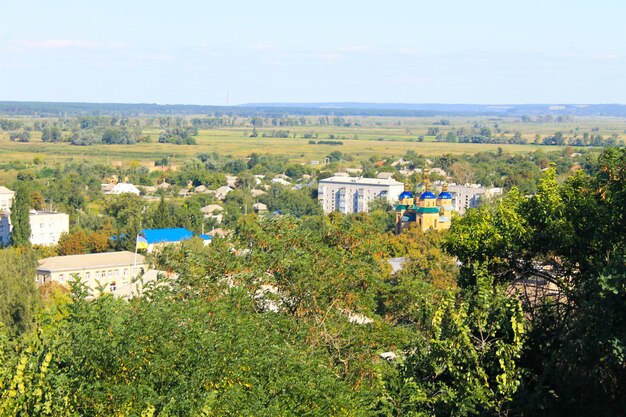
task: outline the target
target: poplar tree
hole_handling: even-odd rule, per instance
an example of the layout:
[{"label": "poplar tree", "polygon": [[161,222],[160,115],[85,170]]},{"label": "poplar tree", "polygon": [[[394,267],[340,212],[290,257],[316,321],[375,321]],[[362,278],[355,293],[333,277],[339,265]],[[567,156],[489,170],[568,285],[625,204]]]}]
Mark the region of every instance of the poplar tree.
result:
[{"label": "poplar tree", "polygon": [[29,207],[30,193],[27,185],[21,182],[16,191],[15,198],[11,210],[11,241],[13,246],[31,246],[30,239],[31,231],[29,217]]}]

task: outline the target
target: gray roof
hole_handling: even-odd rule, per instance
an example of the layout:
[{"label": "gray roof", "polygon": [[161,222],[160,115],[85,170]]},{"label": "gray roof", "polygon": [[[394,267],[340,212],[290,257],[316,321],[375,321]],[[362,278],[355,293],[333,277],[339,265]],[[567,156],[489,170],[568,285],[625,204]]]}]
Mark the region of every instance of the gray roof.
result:
[{"label": "gray roof", "polygon": [[[51,257],[40,260],[37,271],[55,272],[62,271],[70,271],[84,269],[92,269],[116,267],[135,264],[135,253],[127,251],[121,251],[119,252],[114,252],[91,254],[72,255]],[[145,257],[137,253],[136,257],[138,265],[144,264]]]}]

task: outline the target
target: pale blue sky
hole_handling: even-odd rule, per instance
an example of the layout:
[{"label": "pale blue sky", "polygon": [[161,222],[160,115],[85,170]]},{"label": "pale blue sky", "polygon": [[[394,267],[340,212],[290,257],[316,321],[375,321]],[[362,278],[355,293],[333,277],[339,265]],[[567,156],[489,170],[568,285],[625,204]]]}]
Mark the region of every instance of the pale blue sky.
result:
[{"label": "pale blue sky", "polygon": [[231,104],[255,102],[310,102],[333,101],[433,103],[626,103],[626,2],[620,0],[430,1],[290,1],[90,0],[0,0],[0,100],[115,102],[143,102],[224,105],[228,90]]}]

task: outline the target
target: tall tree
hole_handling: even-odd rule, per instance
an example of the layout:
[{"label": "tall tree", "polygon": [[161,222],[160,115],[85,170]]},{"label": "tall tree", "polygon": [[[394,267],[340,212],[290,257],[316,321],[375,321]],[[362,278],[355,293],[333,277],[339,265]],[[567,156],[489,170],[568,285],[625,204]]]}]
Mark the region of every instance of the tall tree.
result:
[{"label": "tall tree", "polygon": [[20,248],[7,248],[0,251],[0,332],[5,329],[9,335],[16,335],[24,332],[31,328],[34,321],[35,311],[39,298],[34,282],[36,262],[36,258],[32,250]]},{"label": "tall tree", "polygon": [[21,182],[18,186],[13,204],[11,210],[11,241],[13,246],[31,246],[30,239],[31,232],[29,214],[30,189],[25,183]]},{"label": "tall tree", "polygon": [[162,193],[161,196],[158,206],[157,206],[152,219],[152,227],[157,228],[165,228],[170,226],[171,220],[171,216],[170,209],[165,201],[165,197]]}]

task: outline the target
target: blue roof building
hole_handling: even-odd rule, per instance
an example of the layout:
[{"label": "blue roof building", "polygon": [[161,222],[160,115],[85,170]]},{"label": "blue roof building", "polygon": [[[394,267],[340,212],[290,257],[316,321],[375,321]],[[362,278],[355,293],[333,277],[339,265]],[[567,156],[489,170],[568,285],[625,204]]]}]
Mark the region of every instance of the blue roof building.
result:
[{"label": "blue roof building", "polygon": [[[178,243],[182,241],[190,239],[196,235],[191,231],[185,228],[163,228],[159,229],[145,229],[140,231],[137,241],[139,246],[142,242],[149,253],[154,249],[155,245],[163,245],[173,243]],[[198,236],[207,244],[211,242],[212,236],[204,234],[199,234]]]}]

